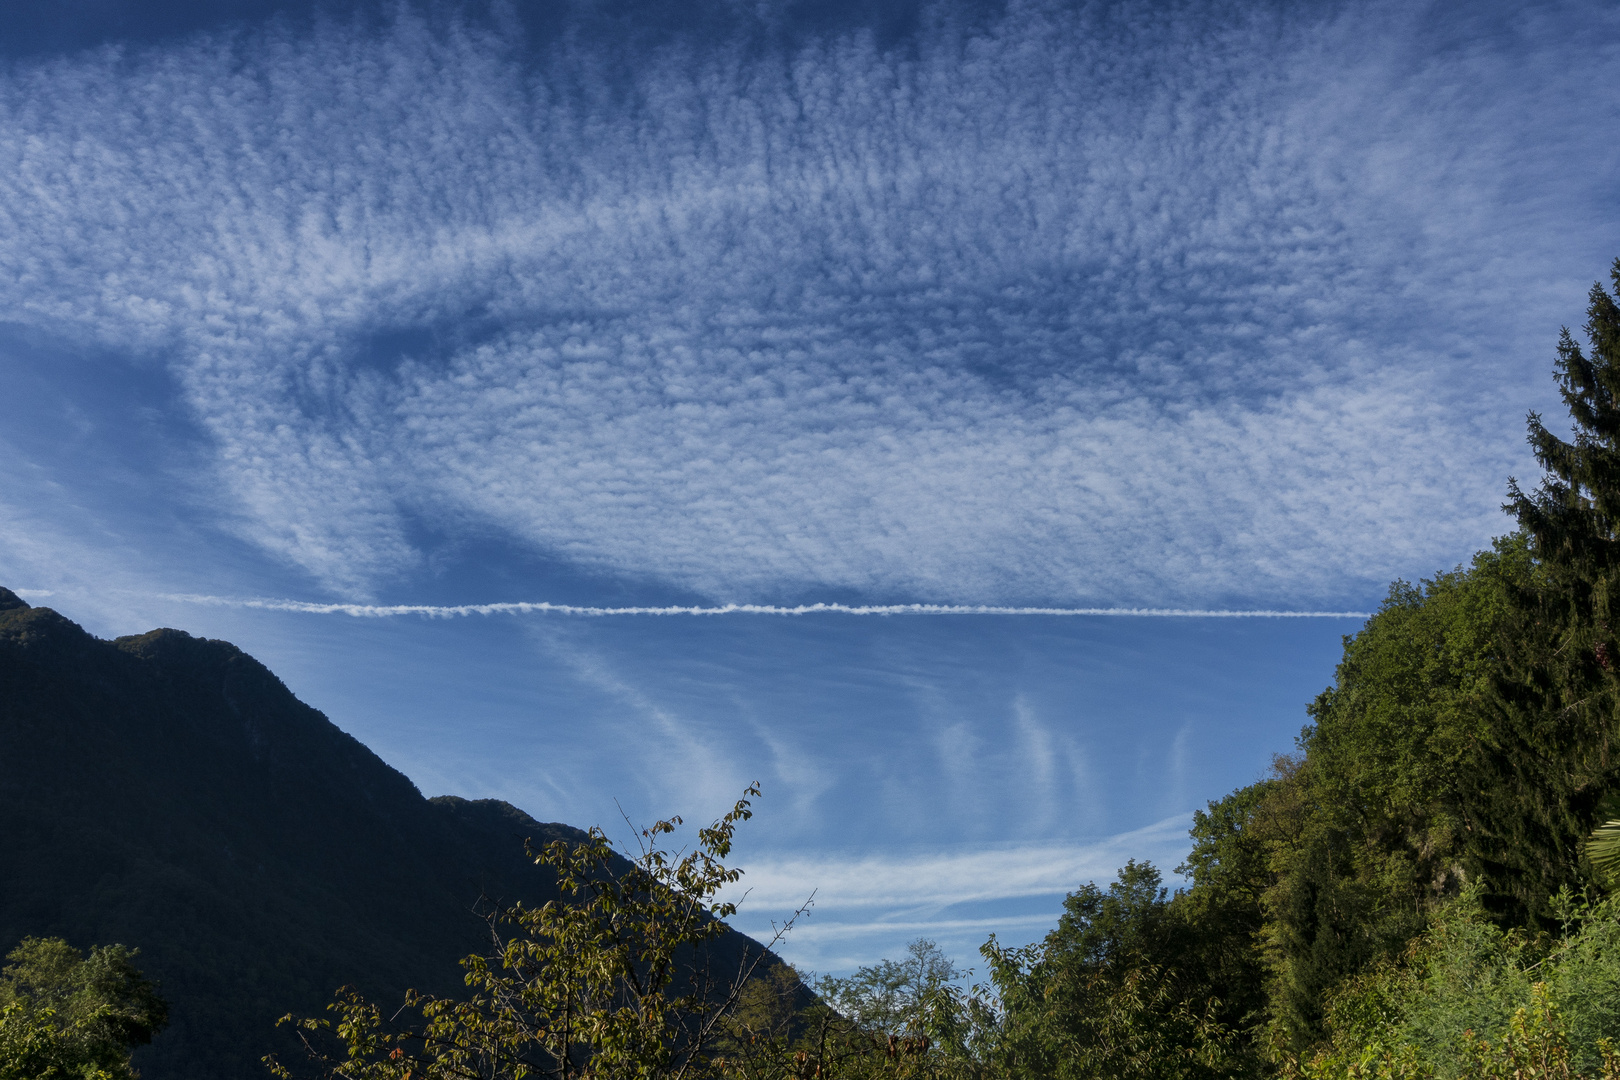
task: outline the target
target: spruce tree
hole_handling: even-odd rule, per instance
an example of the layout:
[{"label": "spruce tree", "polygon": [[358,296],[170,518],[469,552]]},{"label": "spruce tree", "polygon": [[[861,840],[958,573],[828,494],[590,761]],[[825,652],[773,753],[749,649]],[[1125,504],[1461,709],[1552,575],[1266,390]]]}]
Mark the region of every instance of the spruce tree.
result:
[{"label": "spruce tree", "polygon": [[[1506,510],[1516,516],[1534,562],[1534,573],[1513,595],[1514,616],[1500,646],[1502,666],[1486,708],[1487,722],[1478,747],[1479,768],[1465,794],[1465,819],[1475,834],[1470,845],[1491,906],[1509,922],[1543,925],[1551,915],[1549,900],[1560,887],[1581,885],[1581,847],[1597,816],[1599,801],[1617,785],[1620,654],[1612,628],[1620,621],[1620,304],[1599,285],[1593,284],[1585,329],[1589,347],[1585,352],[1565,328],[1559,343],[1555,372],[1572,424],[1572,440],[1558,438],[1533,411],[1528,418],[1529,442],[1545,474],[1538,488],[1527,493],[1511,480]],[[1616,292],[1620,295],[1620,261],[1611,270]]]}]

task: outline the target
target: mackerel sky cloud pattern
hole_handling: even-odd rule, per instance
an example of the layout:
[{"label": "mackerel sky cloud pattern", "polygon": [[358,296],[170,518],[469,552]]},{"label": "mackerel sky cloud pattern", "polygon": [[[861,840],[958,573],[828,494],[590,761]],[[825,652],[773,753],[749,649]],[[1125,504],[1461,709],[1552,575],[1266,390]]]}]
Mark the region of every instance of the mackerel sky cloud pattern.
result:
[{"label": "mackerel sky cloud pattern", "polygon": [[1137,857],[1175,867],[1190,811],[1253,779],[1290,745],[1351,633],[1389,585],[1455,565],[1509,525],[1498,509],[1509,473],[1533,483],[1523,412],[1563,413],[1548,375],[1557,333],[1620,249],[1620,8],[1596,3],[945,2],[888,37],[855,28],[882,5],[608,5],[635,33],[604,32],[593,0],[535,0],[521,14],[562,28],[545,33],[442,0],[356,16],[367,0],[313,0],[345,15],[303,20],[304,0],[258,0],[231,10],[287,10],[233,27],[127,34],[219,6],[109,0],[84,11],[92,49],[0,58],[0,581],[110,637],[166,625],[236,642],[428,792],[506,798],[540,817],[583,824],[720,814],[751,780],[767,791],[745,841],[752,931],[822,888],[789,956],[814,970],[849,970],[927,933],[968,963],[988,932],[1013,945],[1053,924],[1063,892]]},{"label": "mackerel sky cloud pattern", "polygon": [[1617,56],[1597,31],[1572,44],[1568,20],[1615,17],[1551,7],[1455,45],[1436,12],[1399,5],[1326,6],[1304,14],[1173,5],[1151,12],[1027,3],[969,31],[946,19],[888,53],[860,35],[832,36],[787,50],[738,45],[621,55],[587,44],[525,58],[484,30],[432,30],[405,14],[377,34],[335,24],[306,33],[270,29],[14,66],[0,81],[0,320],[168,368],[207,439],[222,523],[340,599],[367,600],[423,567],[422,533],[495,532],[561,561],[722,601],[791,599],[830,589],[877,599],[1159,606],[1312,605],[1359,597],[1392,575],[1450,562],[1504,527],[1497,507],[1508,472],[1528,473],[1518,439],[1524,406],[1543,402],[1549,336],[1613,244],[1585,227],[1586,211],[1611,220]]}]

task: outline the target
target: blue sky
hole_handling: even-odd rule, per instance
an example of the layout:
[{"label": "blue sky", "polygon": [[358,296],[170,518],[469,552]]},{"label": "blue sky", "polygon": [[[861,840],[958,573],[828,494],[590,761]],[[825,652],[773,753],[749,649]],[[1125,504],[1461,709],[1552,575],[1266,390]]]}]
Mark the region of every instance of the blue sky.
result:
[{"label": "blue sky", "polygon": [[165,624],[236,641],[431,794],[495,795],[572,824],[717,814],[749,780],[767,790],[740,852],[754,889],[741,924],[756,931],[817,888],[818,906],[784,951],[816,970],[847,970],[928,933],[965,959],[988,932],[1026,941],[1051,924],[1063,892],[1136,856],[1176,864],[1190,810],[1256,777],[1297,732],[1356,618],[886,613],[589,615],[553,610],[388,614],[387,607],[547,602],[595,609],[809,604],[1355,613],[1375,607],[1391,580],[1449,569],[1501,532],[1506,477],[1535,478],[1522,438],[1526,410],[1560,413],[1549,375],[1556,336],[1620,248],[1620,15],[1604,4],[733,4],[392,7],[85,4],[66,20],[41,3],[17,5],[0,51],[0,581],[108,636]]}]

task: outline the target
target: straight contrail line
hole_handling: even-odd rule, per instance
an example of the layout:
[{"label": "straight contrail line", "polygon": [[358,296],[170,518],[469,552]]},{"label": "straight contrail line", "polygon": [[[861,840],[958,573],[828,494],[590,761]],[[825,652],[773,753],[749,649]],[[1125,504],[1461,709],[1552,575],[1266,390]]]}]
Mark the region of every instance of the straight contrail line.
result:
[{"label": "straight contrail line", "polygon": [[595,618],[625,616],[704,616],[741,615],[793,616],[824,614],[867,616],[948,616],[952,615],[1231,618],[1322,618],[1367,619],[1370,612],[1156,608],[1080,608],[1020,606],[919,604],[857,605],[823,603],[789,606],[754,604],[728,604],[713,606],[588,606],[542,602],[507,602],[459,605],[379,605],[344,603],[322,603],[277,599],[242,599],[194,594],[162,594],[163,599],[193,604],[314,614],[341,614],[359,618],[386,618],[412,615],[430,618],[453,618],[480,615],[549,614]]}]

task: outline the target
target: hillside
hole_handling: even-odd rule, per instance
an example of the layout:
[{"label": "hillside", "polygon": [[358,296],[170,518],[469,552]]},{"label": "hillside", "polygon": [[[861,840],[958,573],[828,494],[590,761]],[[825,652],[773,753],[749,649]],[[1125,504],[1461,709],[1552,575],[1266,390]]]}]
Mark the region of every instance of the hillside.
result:
[{"label": "hillside", "polygon": [[[460,985],[457,959],[486,945],[487,926],[474,912],[481,899],[538,901],[552,895],[551,881],[524,857],[522,844],[584,835],[568,825],[540,823],[505,802],[423,797],[409,780],[293,695],[269,670],[233,645],[166,629],[104,642],[49,608],[33,607],[0,588],[0,949],[27,935],[60,935],[79,947],[115,941],[142,949],[140,963],[173,1006],[172,1023],[135,1061],[152,1080],[229,1080],[266,1075],[258,1057],[289,1042],[273,1021],[285,1012],[319,1013],[339,985],[352,984],[381,1002],[394,1000],[407,986],[450,992]],[[719,946],[728,957],[760,946],[733,932]]]}]

